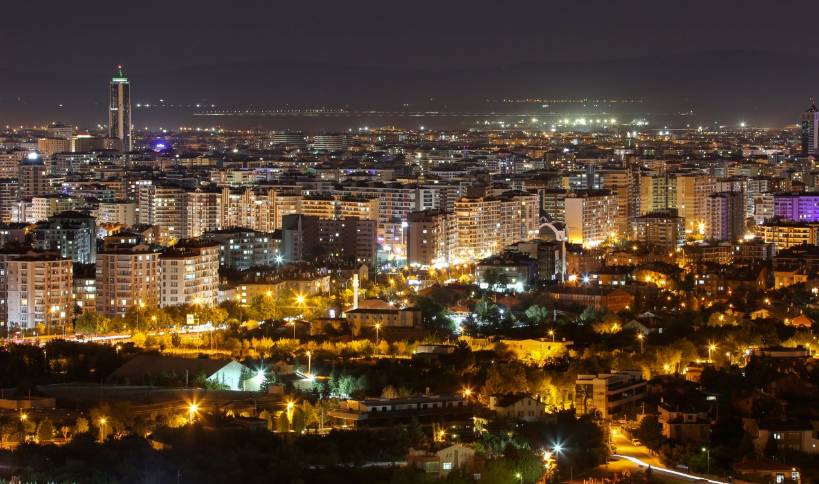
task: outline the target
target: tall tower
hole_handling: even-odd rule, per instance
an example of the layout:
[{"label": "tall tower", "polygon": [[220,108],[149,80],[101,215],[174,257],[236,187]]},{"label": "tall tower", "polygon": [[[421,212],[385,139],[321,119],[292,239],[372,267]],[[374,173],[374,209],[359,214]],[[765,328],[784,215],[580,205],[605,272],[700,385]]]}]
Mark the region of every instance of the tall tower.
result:
[{"label": "tall tower", "polygon": [[110,89],[109,118],[109,138],[118,138],[121,142],[121,148],[123,152],[127,152],[131,150],[131,125],[130,83],[124,74],[122,65],[118,65],[115,76],[111,78]]},{"label": "tall tower", "polygon": [[819,154],[819,111],[813,99],[811,99],[811,106],[807,111],[803,112],[801,120],[802,156],[809,156]]}]

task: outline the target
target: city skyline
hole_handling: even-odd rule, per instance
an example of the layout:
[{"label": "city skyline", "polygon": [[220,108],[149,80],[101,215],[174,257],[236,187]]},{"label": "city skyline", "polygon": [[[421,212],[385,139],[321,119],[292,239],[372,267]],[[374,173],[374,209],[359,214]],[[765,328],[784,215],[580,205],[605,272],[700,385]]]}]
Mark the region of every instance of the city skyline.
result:
[{"label": "city skyline", "polygon": [[819,112],[814,99],[819,71],[811,22],[819,13],[818,2],[743,0],[472,2],[155,2],[30,2],[8,4],[1,16],[0,120],[0,482],[312,483],[589,484],[813,484],[819,479]]}]

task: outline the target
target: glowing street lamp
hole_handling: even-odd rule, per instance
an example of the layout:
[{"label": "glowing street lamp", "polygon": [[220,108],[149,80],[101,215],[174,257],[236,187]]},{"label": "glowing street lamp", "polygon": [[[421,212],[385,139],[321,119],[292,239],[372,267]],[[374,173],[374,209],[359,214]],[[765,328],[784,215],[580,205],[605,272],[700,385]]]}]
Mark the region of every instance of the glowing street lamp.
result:
[{"label": "glowing street lamp", "polygon": [[307,350],[306,354],[308,358],[308,369],[307,376],[310,377],[312,376],[311,369],[311,351]]},{"label": "glowing street lamp", "polygon": [[295,403],[291,400],[287,402],[286,407],[286,414],[288,422],[288,432],[291,431],[291,426],[293,418],[293,414],[295,406]]},{"label": "glowing street lamp", "polygon": [[197,413],[198,413],[199,407],[195,402],[191,402],[188,406],[189,424],[193,425],[194,418]]},{"label": "glowing street lamp", "polygon": [[708,347],[708,357],[709,363],[712,359],[712,351],[716,350],[717,346],[713,343],[710,343]]},{"label": "glowing street lamp", "polygon": [[641,354],[645,353],[644,352],[644,339],[645,337],[642,333],[638,333],[637,338],[639,340],[640,344]]},{"label": "glowing street lamp", "polygon": [[548,333],[552,338],[552,342],[555,342],[555,334],[556,334],[554,329],[550,329],[548,332]]},{"label": "glowing street lamp", "polygon": [[707,459],[707,474],[710,474],[710,448],[706,447],[702,447],[701,450],[701,451],[706,453]]},{"label": "glowing street lamp", "polygon": [[104,442],[105,430],[105,426],[107,423],[107,419],[106,417],[102,417],[98,420],[100,427],[100,434],[99,438],[100,442]]},{"label": "glowing street lamp", "polygon": [[378,346],[379,342],[379,331],[381,327],[381,325],[380,323],[376,323],[374,326],[376,331],[376,346]]},{"label": "glowing street lamp", "polygon": [[462,389],[462,394],[465,399],[468,399],[472,394],[472,389],[468,387],[464,387],[463,391]]}]

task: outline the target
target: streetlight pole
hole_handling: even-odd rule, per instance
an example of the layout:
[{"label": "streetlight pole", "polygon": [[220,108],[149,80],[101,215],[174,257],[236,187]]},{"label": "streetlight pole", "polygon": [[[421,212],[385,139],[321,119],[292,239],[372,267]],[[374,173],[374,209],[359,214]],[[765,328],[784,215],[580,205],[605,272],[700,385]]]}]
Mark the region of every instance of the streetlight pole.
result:
[{"label": "streetlight pole", "polygon": [[710,448],[706,447],[702,447],[701,451],[706,452],[707,458],[707,474],[710,474]]},{"label": "streetlight pole", "polygon": [[641,333],[640,332],[637,336],[638,339],[640,343],[640,346],[641,354],[644,354],[644,340],[645,336]]},{"label": "streetlight pole", "polygon": [[308,358],[308,374],[307,372],[308,377],[312,375],[311,370],[311,351],[307,351],[306,354]]},{"label": "streetlight pole", "polygon": [[379,342],[379,332],[381,325],[380,323],[376,323],[374,326],[376,331],[376,346],[378,346]]}]

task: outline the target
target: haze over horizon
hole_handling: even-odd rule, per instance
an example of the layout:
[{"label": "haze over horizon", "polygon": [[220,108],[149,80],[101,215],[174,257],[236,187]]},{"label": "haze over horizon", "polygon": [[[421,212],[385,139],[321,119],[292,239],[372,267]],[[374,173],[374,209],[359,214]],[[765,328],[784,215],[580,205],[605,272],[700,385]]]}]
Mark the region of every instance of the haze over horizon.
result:
[{"label": "haze over horizon", "polygon": [[[140,2],[138,7],[91,1],[71,6],[37,1],[10,5],[0,22],[0,42],[27,47],[7,51],[0,75],[0,123],[41,123],[57,120],[88,126],[105,121],[106,86],[115,65],[123,63],[132,82],[134,102],[181,104],[203,103],[235,107],[347,107],[359,109],[453,109],[483,112],[488,98],[643,98],[646,116],[693,111],[692,123],[747,121],[760,127],[793,124],[815,90],[819,67],[803,49],[813,41],[810,29],[799,29],[793,18],[816,18],[819,5],[788,1],[782,9],[770,9],[765,1],[707,3],[707,17],[694,2],[586,2],[566,5],[557,2],[503,6],[484,1],[435,4],[420,1],[390,15],[375,2],[358,2],[353,7],[334,4],[280,5],[251,2],[226,10],[215,2]],[[187,113],[134,111],[138,126],[190,122]]]}]

